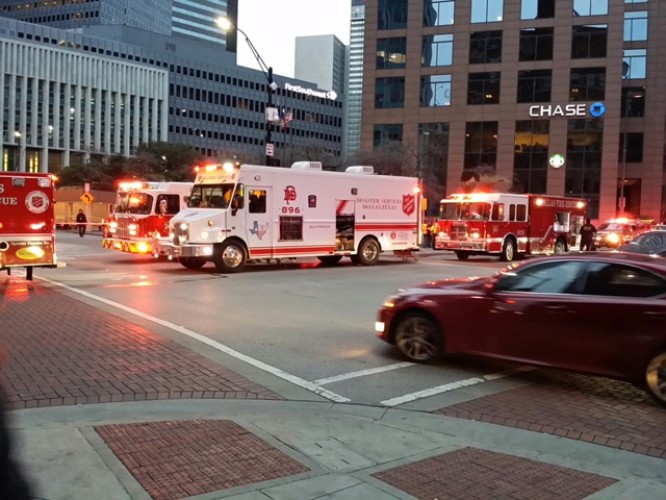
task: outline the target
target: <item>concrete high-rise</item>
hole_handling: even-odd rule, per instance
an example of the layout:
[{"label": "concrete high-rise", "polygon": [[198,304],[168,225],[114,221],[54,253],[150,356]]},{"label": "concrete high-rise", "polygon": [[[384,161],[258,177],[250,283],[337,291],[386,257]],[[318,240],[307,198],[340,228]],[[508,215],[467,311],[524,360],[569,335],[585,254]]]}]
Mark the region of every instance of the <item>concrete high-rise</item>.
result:
[{"label": "concrete high-rise", "polygon": [[343,148],[347,155],[351,155],[360,149],[362,107],[363,73],[364,30],[365,20],[365,0],[351,0],[350,43],[348,51],[347,69],[348,73],[345,106],[345,143]]},{"label": "concrete high-rise", "polygon": [[335,35],[297,36],[295,42],[295,57],[294,72],[296,78],[316,83],[320,89],[332,90],[341,96],[345,91],[345,57],[346,47]]},{"label": "concrete high-rise", "polygon": [[583,197],[589,201],[589,217],[607,219],[625,211],[630,215],[666,219],[666,183],[664,155],[666,100],[663,84],[666,74],[666,53],[661,48],[661,35],[666,29],[666,13],[662,1],[650,0],[431,0],[419,3],[402,0],[365,0],[365,39],[361,147],[368,150],[391,141],[400,141],[406,149],[417,152],[416,165],[430,182],[435,200],[460,188],[461,180],[488,171],[506,179],[514,191]]}]

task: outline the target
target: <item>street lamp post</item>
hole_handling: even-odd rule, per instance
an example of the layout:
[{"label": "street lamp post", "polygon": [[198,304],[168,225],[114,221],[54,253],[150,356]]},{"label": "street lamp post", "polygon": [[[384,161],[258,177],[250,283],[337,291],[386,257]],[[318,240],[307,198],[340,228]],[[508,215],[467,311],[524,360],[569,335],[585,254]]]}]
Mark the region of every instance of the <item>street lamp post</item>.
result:
[{"label": "street lamp post", "polygon": [[273,107],[273,94],[277,89],[277,85],[273,80],[273,68],[268,66],[261,57],[256,48],[244,31],[231,23],[228,19],[224,17],[216,18],[216,23],[220,28],[226,32],[233,28],[243,35],[252,53],[259,65],[267,80],[267,105],[265,111],[265,126],[266,130],[265,147],[265,161],[266,165],[271,165],[274,152],[271,136],[272,128],[272,123],[275,119],[276,111]]},{"label": "street lamp post", "polygon": [[23,135],[20,131],[15,131],[14,134],[15,138],[19,141],[19,159],[18,172],[26,172],[25,166],[26,154],[25,141]]},{"label": "street lamp post", "polygon": [[642,92],[630,91],[626,92],[624,105],[624,127],[622,150],[622,164],[620,188],[618,204],[619,206],[619,216],[625,216],[626,208],[625,190],[628,142],[628,125],[627,121],[629,114],[630,100],[633,99],[642,98],[643,96]]}]

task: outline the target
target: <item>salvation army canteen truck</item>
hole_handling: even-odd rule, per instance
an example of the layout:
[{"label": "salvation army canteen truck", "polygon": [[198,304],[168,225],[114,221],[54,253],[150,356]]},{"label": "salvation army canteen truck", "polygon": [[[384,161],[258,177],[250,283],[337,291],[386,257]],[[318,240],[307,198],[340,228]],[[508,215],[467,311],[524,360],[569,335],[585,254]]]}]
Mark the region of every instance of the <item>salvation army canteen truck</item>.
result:
[{"label": "salvation army canteen truck", "polygon": [[320,162],[296,162],[289,168],[230,164],[199,167],[187,207],[171,219],[169,237],[154,242],[155,254],[165,255],[189,269],[201,268],[207,262],[213,262],[218,271],[227,273],[238,272],[248,263],[277,261],[305,257],[314,257],[331,266],[347,256],[356,264],[368,266],[375,264],[384,252],[402,254],[418,250],[420,215],[420,193],[418,179],[410,177],[374,175],[372,167],[350,167],[344,172],[324,171]]}]

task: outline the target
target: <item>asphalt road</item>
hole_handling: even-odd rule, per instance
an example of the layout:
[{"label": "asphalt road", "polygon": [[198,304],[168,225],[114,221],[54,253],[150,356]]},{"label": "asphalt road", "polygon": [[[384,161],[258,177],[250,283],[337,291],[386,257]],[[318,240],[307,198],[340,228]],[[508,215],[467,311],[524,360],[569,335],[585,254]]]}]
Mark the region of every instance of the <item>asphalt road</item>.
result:
[{"label": "asphalt road", "polygon": [[[514,365],[472,360],[449,360],[430,365],[421,365],[405,362],[394,349],[374,337],[374,322],[377,309],[386,297],[401,287],[433,279],[489,275],[504,267],[496,258],[477,257],[461,264],[452,254],[441,252],[409,262],[387,255],[374,267],[353,266],[347,258],[335,267],[321,267],[316,260],[303,260],[275,265],[262,264],[247,267],[244,273],[226,275],[217,273],[211,263],[200,270],[188,270],[176,263],[102,249],[99,235],[93,234],[81,239],[75,233],[58,232],[58,259],[66,268],[35,271],[36,279],[47,279],[122,316],[160,325],[172,337],[190,346],[204,345],[239,361],[235,369],[267,372],[335,401],[426,409],[441,408],[442,403],[466,399],[469,392],[502,390],[508,384],[521,384],[520,378],[507,376],[506,370],[522,369]],[[502,380],[468,387],[466,381],[481,376],[499,374]]]}]

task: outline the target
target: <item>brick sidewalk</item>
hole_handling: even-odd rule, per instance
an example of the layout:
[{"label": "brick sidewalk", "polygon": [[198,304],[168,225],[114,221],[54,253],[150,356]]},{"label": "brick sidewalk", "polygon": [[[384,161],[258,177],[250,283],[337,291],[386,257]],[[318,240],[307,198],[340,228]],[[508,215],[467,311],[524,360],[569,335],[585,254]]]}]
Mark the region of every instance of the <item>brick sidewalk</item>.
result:
[{"label": "brick sidewalk", "polygon": [[93,403],[166,399],[221,398],[246,399],[282,399],[279,395],[243,377],[176,343],[36,282],[9,279],[0,282],[0,316],[2,320],[0,344],[5,350],[6,362],[0,373],[0,384],[4,387],[12,409]]}]

